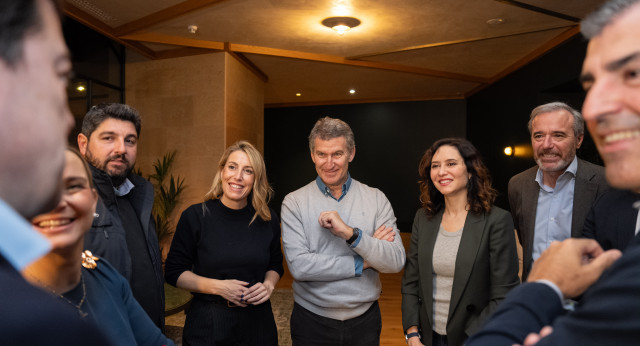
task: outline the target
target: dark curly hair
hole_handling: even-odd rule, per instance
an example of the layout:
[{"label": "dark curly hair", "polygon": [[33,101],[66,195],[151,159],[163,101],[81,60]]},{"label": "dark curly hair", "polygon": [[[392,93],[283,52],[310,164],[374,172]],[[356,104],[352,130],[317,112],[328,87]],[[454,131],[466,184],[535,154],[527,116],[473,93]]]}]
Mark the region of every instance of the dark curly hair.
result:
[{"label": "dark curly hair", "polygon": [[419,165],[419,175],[420,201],[429,219],[443,209],[444,205],[444,197],[437,189],[430,178],[431,165],[433,157],[437,150],[442,146],[451,146],[456,148],[463,159],[468,172],[471,176],[467,185],[467,199],[469,206],[469,211],[478,214],[484,212],[489,212],[494,201],[497,195],[497,191],[492,187],[491,178],[488,169],[484,163],[480,153],[468,140],[460,138],[445,138],[437,141],[425,152]]}]

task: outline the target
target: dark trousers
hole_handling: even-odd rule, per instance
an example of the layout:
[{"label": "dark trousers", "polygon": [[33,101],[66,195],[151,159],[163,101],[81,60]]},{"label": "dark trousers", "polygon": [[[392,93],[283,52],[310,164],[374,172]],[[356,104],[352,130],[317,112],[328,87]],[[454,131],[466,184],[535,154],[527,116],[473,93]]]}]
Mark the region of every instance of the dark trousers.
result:
[{"label": "dark trousers", "polygon": [[277,346],[278,342],[277,329],[269,300],[259,306],[236,307],[229,307],[226,302],[222,303],[218,301],[207,301],[194,298],[186,312],[186,319],[183,334],[183,345],[260,345]]},{"label": "dark trousers", "polygon": [[432,345],[430,346],[448,346],[447,336],[445,335],[441,335],[439,334],[434,331],[432,331]]},{"label": "dark trousers", "polygon": [[352,346],[371,346],[380,344],[380,335],[382,326],[380,309],[377,301],[363,314],[355,318],[343,321],[333,319],[321,316],[310,312],[295,302],[290,322],[291,328],[292,346],[318,346],[322,345],[333,346],[347,345]]}]

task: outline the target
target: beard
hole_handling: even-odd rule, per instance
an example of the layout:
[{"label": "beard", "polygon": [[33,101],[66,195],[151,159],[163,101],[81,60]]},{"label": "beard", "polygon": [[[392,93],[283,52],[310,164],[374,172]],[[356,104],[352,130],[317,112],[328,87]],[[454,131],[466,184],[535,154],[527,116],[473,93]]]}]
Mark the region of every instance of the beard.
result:
[{"label": "beard", "polygon": [[[111,179],[114,187],[120,186],[125,180],[132,170],[133,166],[124,154],[112,155],[107,157],[104,161],[100,161],[97,157],[94,156],[87,146],[85,157],[88,162],[93,166],[106,173]],[[108,169],[108,163],[116,160],[121,160],[125,165],[124,169]]]},{"label": "beard", "polygon": [[[545,172],[556,172],[563,171],[570,165],[573,160],[575,156],[575,149],[572,148],[574,154],[564,158],[562,157],[562,153],[556,150],[552,150],[542,151],[535,155],[535,160],[541,170]],[[555,163],[551,164],[548,162],[544,162],[542,158],[546,154],[554,154],[558,156],[558,159]]]}]

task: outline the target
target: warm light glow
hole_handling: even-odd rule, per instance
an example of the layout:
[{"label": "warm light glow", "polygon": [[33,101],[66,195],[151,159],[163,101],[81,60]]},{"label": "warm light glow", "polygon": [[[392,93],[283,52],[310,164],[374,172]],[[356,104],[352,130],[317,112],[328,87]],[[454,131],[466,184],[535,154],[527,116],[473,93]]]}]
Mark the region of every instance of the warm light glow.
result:
[{"label": "warm light glow", "polygon": [[503,151],[506,156],[521,158],[532,158],[533,156],[531,145],[527,144],[524,144],[520,145],[514,145],[505,147]]},{"label": "warm light glow", "polygon": [[336,31],[338,34],[343,35],[346,31],[358,26],[362,23],[359,19],[351,17],[329,17],[322,20],[321,24]]},{"label": "warm light glow", "polygon": [[337,25],[331,28],[334,30],[340,35],[342,35],[347,31],[351,28],[350,27],[346,25],[342,24],[341,25]]},{"label": "warm light glow", "polygon": [[336,16],[347,16],[351,15],[352,11],[351,5],[348,0],[334,0],[333,6],[332,9],[332,13]]},{"label": "warm light glow", "polygon": [[355,94],[356,92],[356,90],[354,89],[350,89],[349,92],[351,94]]},{"label": "warm light glow", "polygon": [[294,94],[298,97],[299,97],[303,94],[299,93]]},{"label": "warm light glow", "polygon": [[512,156],[514,152],[513,147],[509,146],[504,148],[504,154],[508,156]]},{"label": "warm light glow", "polygon": [[85,90],[85,87],[81,85],[77,87],[77,90],[81,92]]}]

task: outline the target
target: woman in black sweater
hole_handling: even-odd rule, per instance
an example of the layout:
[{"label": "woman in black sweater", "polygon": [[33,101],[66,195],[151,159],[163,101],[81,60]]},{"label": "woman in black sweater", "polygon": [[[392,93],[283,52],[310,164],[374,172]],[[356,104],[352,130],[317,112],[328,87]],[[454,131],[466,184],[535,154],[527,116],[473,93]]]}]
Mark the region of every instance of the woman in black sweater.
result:
[{"label": "woman in black sweater", "polygon": [[190,345],[277,345],[277,331],[269,300],[271,293],[283,273],[282,256],[280,241],[280,222],[275,212],[268,207],[267,203],[272,191],[267,181],[264,162],[259,152],[247,141],[239,141],[226,149],[220,161],[211,189],[205,196],[205,202],[193,205],[182,212],[165,266],[165,276],[169,284],[194,292],[194,299],[186,312],[187,316],[183,335],[183,344]]}]

